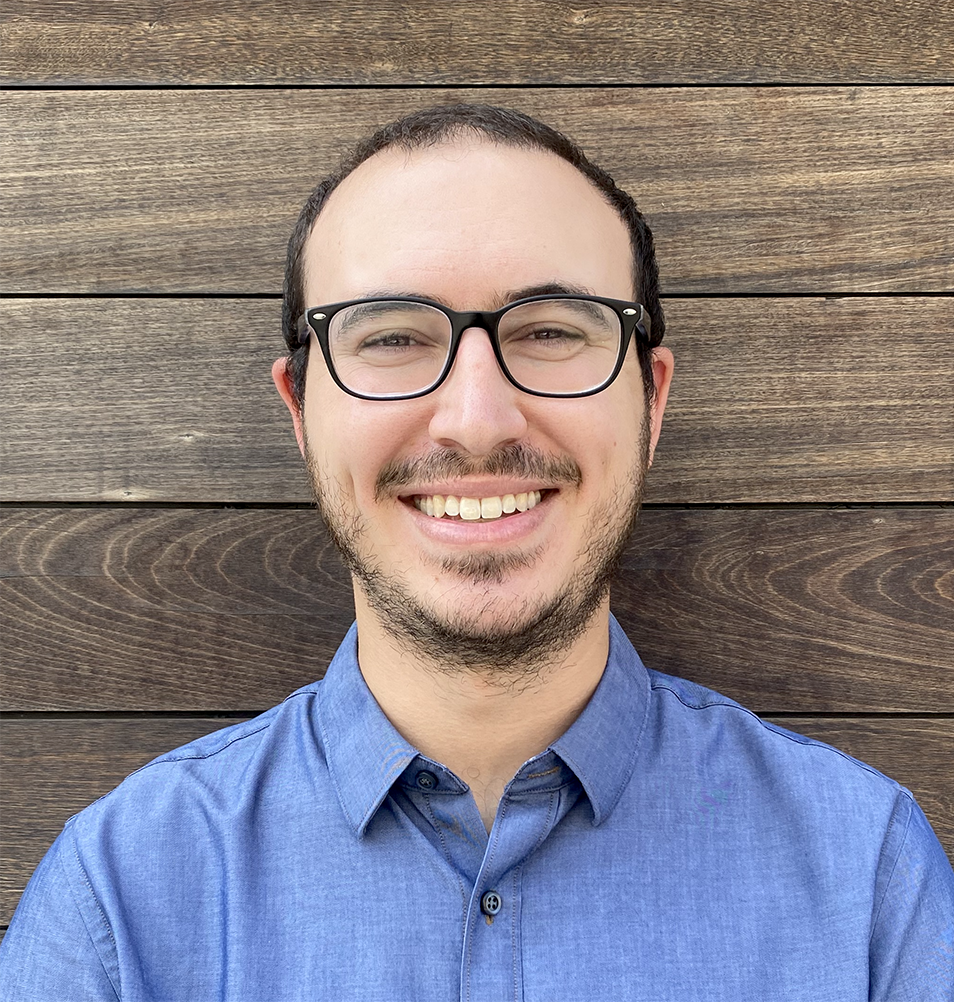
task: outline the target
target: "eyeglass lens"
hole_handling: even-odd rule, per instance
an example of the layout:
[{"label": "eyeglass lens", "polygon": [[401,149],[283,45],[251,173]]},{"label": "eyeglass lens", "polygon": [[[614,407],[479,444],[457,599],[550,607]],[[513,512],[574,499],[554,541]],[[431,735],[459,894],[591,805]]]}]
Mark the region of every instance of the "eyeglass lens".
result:
[{"label": "eyeglass lens", "polygon": [[[375,396],[409,394],[428,389],[438,381],[446,365],[452,338],[451,321],[442,311],[424,304],[385,301],[356,304],[333,315],[327,337],[336,373],[343,384],[358,393]],[[518,304],[499,317],[498,333],[503,361],[513,380],[526,389],[545,393],[574,394],[594,389],[609,379],[617,363],[622,329],[617,314],[604,304],[584,300],[560,299]]]}]

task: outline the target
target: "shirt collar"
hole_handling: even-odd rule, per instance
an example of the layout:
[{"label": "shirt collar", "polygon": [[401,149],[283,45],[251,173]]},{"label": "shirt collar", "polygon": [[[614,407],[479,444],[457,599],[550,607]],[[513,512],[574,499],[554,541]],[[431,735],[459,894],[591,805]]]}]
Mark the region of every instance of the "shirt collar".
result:
[{"label": "shirt collar", "polygon": [[378,705],[360,672],[357,655],[357,626],[353,624],[336,653],[320,686],[318,708],[319,726],[330,774],[344,812],[357,835],[363,835],[371,819],[400,775],[418,753],[396,730]]},{"label": "shirt collar", "polygon": [[650,687],[648,672],[616,619],[611,614],[609,626],[609,649],[606,668],[598,686],[581,714],[566,732],[550,746],[575,774],[582,784],[591,805],[594,826],[602,823],[613,810],[632,774],[649,713]]},{"label": "shirt collar", "polygon": [[[353,624],[333,659],[319,688],[318,723],[331,777],[344,813],[356,834],[360,837],[400,776],[419,753],[389,722],[368,688],[357,664],[357,627]],[[575,723],[547,750],[556,753],[578,778],[590,802],[595,826],[601,824],[612,811],[632,773],[649,710],[650,686],[647,671],[615,618],[611,616],[607,665],[597,689]]]}]

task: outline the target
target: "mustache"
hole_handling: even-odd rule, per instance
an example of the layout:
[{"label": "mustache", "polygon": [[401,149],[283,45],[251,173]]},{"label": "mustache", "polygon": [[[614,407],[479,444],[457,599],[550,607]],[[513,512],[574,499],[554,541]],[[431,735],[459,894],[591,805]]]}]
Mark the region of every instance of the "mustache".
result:
[{"label": "mustache", "polygon": [[422,457],[391,461],[380,470],[375,485],[375,501],[400,494],[401,490],[411,484],[474,476],[511,476],[518,479],[538,480],[547,486],[568,485],[579,487],[582,480],[582,472],[575,460],[568,456],[553,456],[525,444],[515,444],[501,447],[482,457],[472,457],[450,448],[438,449]]}]

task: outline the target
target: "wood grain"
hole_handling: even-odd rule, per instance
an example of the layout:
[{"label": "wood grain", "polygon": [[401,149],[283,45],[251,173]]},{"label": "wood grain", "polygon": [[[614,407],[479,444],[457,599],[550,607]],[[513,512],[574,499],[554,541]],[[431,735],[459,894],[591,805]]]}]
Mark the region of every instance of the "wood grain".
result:
[{"label": "wood grain", "polygon": [[[946,501],[954,497],[954,298],[679,300],[667,302],[668,342],[678,360],[658,456],[649,480],[649,501],[666,503]],[[0,302],[0,360],[8,388],[0,399],[3,499],[10,501],[308,502],[311,495],[288,420],[267,373],[282,348],[277,300],[9,299]]]},{"label": "wood grain", "polygon": [[[0,922],[7,923],[29,876],[69,816],[114,787],[126,775],[160,753],[236,721],[218,718],[160,719],[71,719],[29,719],[5,721],[0,788],[5,809],[0,824],[3,870],[0,880]],[[863,759],[911,788],[950,856],[954,859],[954,787],[950,766],[953,743],[951,721],[920,718],[880,719],[782,719],[779,724],[833,744]]]},{"label": "wood grain", "polygon": [[382,0],[372,5],[351,0],[258,0],[252,3],[229,0],[142,0],[109,5],[89,0],[6,0],[0,20],[0,78],[11,84],[359,84],[454,84],[814,82],[950,82],[954,77],[954,20],[948,4],[928,2],[837,2],[833,0],[718,0],[704,5],[684,0],[584,4],[530,0],[495,0],[485,3]]},{"label": "wood grain", "polygon": [[265,293],[279,291],[286,241],[309,188],[335,163],[340,151],[373,127],[426,104],[473,100],[516,106],[565,130],[634,193],[656,230],[666,293],[919,292],[954,290],[954,120],[952,87],[718,88],[621,88],[310,90],[10,91],[0,95],[0,151],[5,167],[6,257],[2,289],[10,293],[59,292]]},{"label": "wood grain", "polygon": [[[311,510],[4,509],[0,512],[0,598],[4,635],[4,708],[12,710],[102,710],[259,711],[321,675],[353,616],[348,577]],[[648,666],[706,684],[763,712],[954,712],[954,508],[862,510],[644,510],[614,593],[614,609]]]}]

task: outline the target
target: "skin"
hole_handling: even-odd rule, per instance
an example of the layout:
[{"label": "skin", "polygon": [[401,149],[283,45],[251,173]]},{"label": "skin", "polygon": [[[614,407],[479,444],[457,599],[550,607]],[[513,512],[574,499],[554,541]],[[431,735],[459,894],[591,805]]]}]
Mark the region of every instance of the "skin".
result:
[{"label": "skin", "polygon": [[[654,348],[655,400],[647,409],[636,354],[632,348],[615,383],[597,395],[572,399],[539,398],[517,390],[501,374],[485,332],[465,331],[453,370],[439,389],[416,400],[383,402],[354,399],[334,385],[313,339],[302,414],[293,398],[282,357],[272,372],[331,518],[354,532],[358,551],[438,618],[464,620],[475,629],[514,629],[583,569],[595,532],[607,532],[606,519],[631,507],[642,464],[641,435],[646,425],[650,458],[657,443],[674,365],[668,348]],[[512,149],[477,139],[463,139],[419,152],[385,151],[358,167],[329,198],[305,247],[306,302],[312,306],[392,292],[438,300],[457,310],[494,309],[542,287],[557,284],[616,299],[634,299],[627,227],[594,187],[570,165],[547,152]],[[573,723],[600,681],[608,651],[608,594],[570,645],[516,675],[492,666],[434,664],[384,622],[356,578],[355,599],[361,673],[384,712],[404,738],[466,780],[489,831],[505,786],[525,761],[543,750]],[[542,483],[483,473],[408,484],[381,496],[374,487],[384,465],[451,449],[479,465],[493,451],[517,443],[579,466],[580,482]],[[528,512],[484,524],[430,519],[407,502],[412,494],[501,495],[540,487],[551,488],[543,503]],[[495,580],[476,580],[462,569],[474,554],[516,556],[515,565]]]}]

